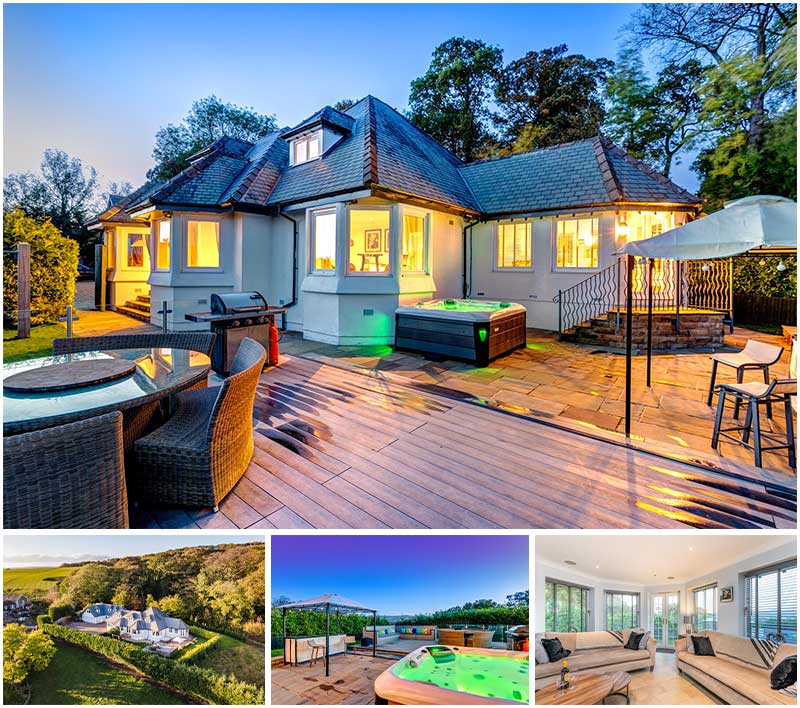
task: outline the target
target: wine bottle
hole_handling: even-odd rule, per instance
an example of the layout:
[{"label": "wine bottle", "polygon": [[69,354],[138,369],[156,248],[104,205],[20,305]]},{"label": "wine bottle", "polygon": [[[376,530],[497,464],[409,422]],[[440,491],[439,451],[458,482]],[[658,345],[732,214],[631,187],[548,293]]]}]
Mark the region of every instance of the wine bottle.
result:
[{"label": "wine bottle", "polygon": [[568,667],[568,663],[565,658],[562,663],[562,668],[560,674],[560,686],[563,691],[569,688],[570,676]]}]

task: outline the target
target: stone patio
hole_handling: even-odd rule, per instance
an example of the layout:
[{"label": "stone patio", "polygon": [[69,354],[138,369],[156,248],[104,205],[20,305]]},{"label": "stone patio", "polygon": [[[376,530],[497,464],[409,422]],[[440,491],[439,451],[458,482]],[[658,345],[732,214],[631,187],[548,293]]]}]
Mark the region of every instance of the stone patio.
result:
[{"label": "stone patio", "polygon": [[[298,333],[283,332],[280,352],[316,359],[334,366],[401,376],[412,382],[436,385],[460,391],[574,428],[619,434],[624,432],[625,357],[620,353],[559,341],[555,333],[528,329],[527,346],[482,368],[455,361],[432,361],[412,353],[394,351],[388,346],[362,347],[335,346],[303,340]],[[674,445],[709,456],[715,454],[710,445],[715,410],[705,404],[711,368],[708,352],[686,351],[654,354],[652,364],[652,388],[646,386],[646,358],[642,355],[633,358],[632,436],[640,441]],[[738,328],[725,338],[724,350],[737,351],[750,337],[785,347],[783,338]],[[720,457],[753,465],[753,453],[732,442],[722,441],[718,453]],[[764,468],[794,476],[785,451],[764,454]],[[784,412],[776,407],[773,420],[766,427],[782,433],[785,429]],[[787,377],[789,354],[786,350],[780,364],[770,370],[773,377]],[[736,381],[732,370],[721,366],[717,382]]]}]

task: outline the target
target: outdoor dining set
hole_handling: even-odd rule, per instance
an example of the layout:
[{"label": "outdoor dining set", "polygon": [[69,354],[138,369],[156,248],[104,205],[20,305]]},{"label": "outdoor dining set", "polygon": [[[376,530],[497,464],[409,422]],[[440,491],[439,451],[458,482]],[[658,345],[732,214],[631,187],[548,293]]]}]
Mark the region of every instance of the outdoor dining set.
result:
[{"label": "outdoor dining set", "polygon": [[131,505],[141,501],[217,510],[219,504],[243,476],[253,454],[252,413],[257,384],[267,355],[263,346],[248,337],[242,341],[232,363],[230,374],[214,387],[207,384],[215,335],[209,332],[178,332],[58,339],[53,341],[53,356],[3,366],[4,417],[3,502],[5,528],[129,528]]}]

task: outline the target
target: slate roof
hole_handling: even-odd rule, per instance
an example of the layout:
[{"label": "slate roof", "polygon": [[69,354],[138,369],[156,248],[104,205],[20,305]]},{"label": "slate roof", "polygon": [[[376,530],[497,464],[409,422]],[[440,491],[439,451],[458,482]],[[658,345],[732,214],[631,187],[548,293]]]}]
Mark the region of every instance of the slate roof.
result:
[{"label": "slate roof", "polygon": [[[494,218],[507,214],[544,212],[630,203],[663,203],[696,206],[701,200],[636,160],[602,136],[500,158],[465,164],[377,97],[367,96],[342,113],[326,106],[296,126],[279,130],[254,143],[223,137],[194,155],[190,166],[168,182],[143,187],[115,207],[129,212],[149,204],[168,208],[172,205],[225,208],[238,205],[267,211],[305,201],[368,188],[389,195],[405,195],[458,209],[475,216]],[[319,124],[329,125],[343,136],[318,159],[290,167],[288,137]]]},{"label": "slate roof", "polygon": [[125,196],[113,195],[109,196],[109,202],[106,211],[97,216],[88,226],[102,222],[131,222],[131,218],[127,210],[130,207],[147,199],[151,193],[157,190],[164,183],[152,179],[141,186],[129,195]]},{"label": "slate roof", "polygon": [[152,632],[160,632],[167,628],[178,629],[188,629],[186,623],[179,619],[167,616],[156,607],[150,607],[142,611],[128,610],[123,609],[110,618],[108,624],[126,632],[137,632],[145,630]]},{"label": "slate roof", "polygon": [[88,612],[95,617],[108,616],[124,610],[126,609],[121,606],[105,603],[96,603],[86,607],[83,612]]}]

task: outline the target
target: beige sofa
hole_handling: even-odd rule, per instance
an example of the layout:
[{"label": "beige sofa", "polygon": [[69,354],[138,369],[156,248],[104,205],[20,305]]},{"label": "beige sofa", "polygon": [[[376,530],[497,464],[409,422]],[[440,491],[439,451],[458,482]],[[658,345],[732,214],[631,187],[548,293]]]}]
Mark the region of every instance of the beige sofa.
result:
[{"label": "beige sofa", "polygon": [[[607,673],[619,671],[625,672],[648,668],[651,672],[655,666],[656,641],[649,637],[646,649],[632,650],[623,648],[632,630],[628,629],[613,633],[605,631],[558,633],[548,632],[543,634],[545,638],[558,638],[565,649],[571,650],[571,654],[567,657],[568,665],[571,675],[578,675],[582,673]],[[562,661],[535,664],[535,690],[541,689],[555,682],[562,668]]]},{"label": "beige sofa", "polygon": [[687,651],[687,638],[678,639],[675,646],[675,658],[678,671],[690,677],[708,691],[729,704],[755,704],[759,705],[796,704],[796,697],[770,688],[770,671],[786,657],[797,653],[797,645],[785,644],[775,648],[748,638],[706,630],[697,633],[709,637],[715,656],[698,656]]}]

